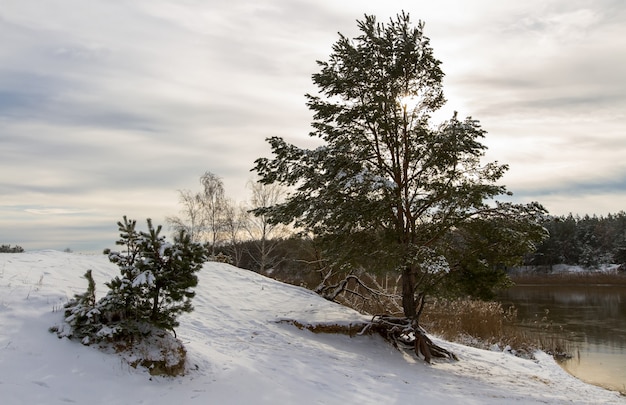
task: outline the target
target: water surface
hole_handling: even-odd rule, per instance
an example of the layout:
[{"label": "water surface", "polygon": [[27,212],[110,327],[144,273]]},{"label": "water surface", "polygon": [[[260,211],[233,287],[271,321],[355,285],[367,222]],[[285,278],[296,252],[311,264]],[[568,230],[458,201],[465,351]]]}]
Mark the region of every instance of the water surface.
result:
[{"label": "water surface", "polygon": [[503,304],[513,304],[518,310],[518,324],[528,330],[548,336],[555,336],[563,339],[570,344],[571,358],[560,363],[567,371],[584,381],[611,389],[626,392],[626,287],[602,285],[574,286],[544,285],[518,285],[502,293],[499,299]]}]

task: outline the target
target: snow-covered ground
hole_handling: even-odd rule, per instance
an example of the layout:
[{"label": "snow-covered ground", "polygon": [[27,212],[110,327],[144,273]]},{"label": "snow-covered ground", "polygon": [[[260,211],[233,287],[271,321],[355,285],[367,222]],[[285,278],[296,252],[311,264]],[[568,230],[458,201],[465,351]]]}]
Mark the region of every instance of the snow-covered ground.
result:
[{"label": "snow-covered ground", "polygon": [[363,316],[347,308],[326,301],[306,289],[283,284],[248,271],[217,263],[208,263],[200,273],[194,301],[195,311],[182,317],[177,333],[188,349],[188,373],[178,378],[152,377],[143,369],[133,369],[116,355],[104,353],[76,342],[58,338],[47,329],[63,319],[62,305],[74,294],[86,291],[86,282],[81,276],[91,268],[101,297],[106,290],[103,284],[119,272],[104,255],[86,255],[49,251],[0,254],[0,401],[2,405],[25,404],[266,404],[393,404],[408,403],[431,404],[611,404],[626,403],[626,399],[617,393],[586,384],[568,375],[547,355],[538,352],[536,361],[524,360],[502,352],[485,351],[451,343],[438,341],[458,355],[459,362],[441,361],[428,365],[394,349],[378,337],[317,334],[277,321],[289,319],[305,323],[346,323],[364,320]]}]

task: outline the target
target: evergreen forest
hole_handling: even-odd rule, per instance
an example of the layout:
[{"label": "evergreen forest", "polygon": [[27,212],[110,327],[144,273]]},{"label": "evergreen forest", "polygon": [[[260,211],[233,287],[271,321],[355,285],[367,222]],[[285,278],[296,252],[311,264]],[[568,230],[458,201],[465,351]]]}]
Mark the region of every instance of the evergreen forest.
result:
[{"label": "evergreen forest", "polygon": [[525,264],[539,266],[551,266],[557,264],[579,265],[585,267],[591,268],[605,264],[626,264],[626,212],[622,211],[616,214],[610,214],[606,216],[586,215],[582,217],[570,214],[566,216],[553,216],[543,225],[549,231],[549,238],[539,244],[536,251],[526,257]]}]

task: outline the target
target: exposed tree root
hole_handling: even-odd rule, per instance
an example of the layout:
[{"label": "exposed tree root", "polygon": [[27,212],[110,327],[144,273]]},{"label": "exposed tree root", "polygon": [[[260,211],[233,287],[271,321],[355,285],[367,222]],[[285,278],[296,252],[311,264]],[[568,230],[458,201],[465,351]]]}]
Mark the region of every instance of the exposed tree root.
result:
[{"label": "exposed tree root", "polygon": [[280,323],[289,323],[301,329],[306,329],[316,333],[334,333],[345,334],[350,336],[361,335],[369,335],[374,333],[378,333],[386,340],[398,349],[414,350],[418,357],[423,357],[424,361],[430,364],[433,358],[441,358],[453,360],[458,360],[457,356],[448,350],[436,344],[429,338],[421,327],[415,325],[410,319],[383,315],[375,315],[369,323],[331,324],[304,324],[295,320],[281,320]]},{"label": "exposed tree root", "polygon": [[364,327],[360,334],[367,334],[373,332],[379,333],[384,338],[391,343],[398,349],[402,348],[415,350],[417,356],[422,356],[427,363],[431,362],[432,358],[444,358],[452,360],[458,360],[457,356],[448,350],[434,343],[426,334],[422,328],[410,319],[385,315],[377,315],[373,317],[371,322]]}]

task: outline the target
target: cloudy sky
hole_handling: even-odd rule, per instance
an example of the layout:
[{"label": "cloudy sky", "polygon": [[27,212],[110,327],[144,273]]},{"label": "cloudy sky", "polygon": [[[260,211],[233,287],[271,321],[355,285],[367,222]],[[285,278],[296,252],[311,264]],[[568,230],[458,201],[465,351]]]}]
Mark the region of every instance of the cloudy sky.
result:
[{"label": "cloudy sky", "polygon": [[278,135],[306,147],[312,114],[306,109],[304,93],[315,92],[310,76],[318,70],[315,61],[327,59],[339,32],[351,37],[357,35],[356,20],[370,13],[384,21],[405,9],[415,21],[424,20],[436,57],[443,62],[444,88],[448,101],[443,114],[446,118],[454,111],[479,119],[487,131],[488,159],[511,165],[503,180],[519,202],[541,201],[552,214],[608,214],[626,209],[626,2],[620,0],[538,0],[516,1],[470,0],[406,1],[266,0],[0,0],[0,244],[17,244],[28,250],[45,248],[100,251],[115,244],[118,222],[124,214],[143,222],[148,216],[158,223],[178,212],[178,189],[200,190],[199,176],[209,170],[223,179],[228,196],[240,202],[248,198],[246,183],[253,178],[250,170],[256,158],[270,155],[265,138]]}]

